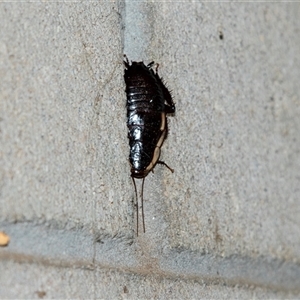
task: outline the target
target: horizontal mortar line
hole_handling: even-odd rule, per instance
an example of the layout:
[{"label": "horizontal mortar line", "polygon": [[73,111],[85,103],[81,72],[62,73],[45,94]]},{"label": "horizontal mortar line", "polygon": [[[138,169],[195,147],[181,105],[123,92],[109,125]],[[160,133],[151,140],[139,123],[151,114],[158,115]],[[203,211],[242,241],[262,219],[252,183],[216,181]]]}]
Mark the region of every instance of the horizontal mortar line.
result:
[{"label": "horizontal mortar line", "polygon": [[121,236],[117,238],[109,237],[101,238],[101,242],[95,242],[95,236],[83,230],[70,230],[52,229],[45,225],[29,223],[0,223],[0,229],[10,235],[11,239],[10,245],[5,248],[0,248],[0,261],[8,260],[20,263],[35,263],[62,268],[77,268],[89,270],[101,269],[136,274],[143,276],[152,276],[165,278],[197,281],[203,284],[225,284],[230,286],[239,285],[246,286],[250,285],[279,291],[300,292],[300,265],[267,258],[257,259],[241,257],[237,255],[223,258],[208,254],[202,255],[196,252],[172,249],[166,254],[159,258],[159,262],[150,269],[146,258],[143,262],[136,258],[136,251],[135,244],[128,238]]},{"label": "horizontal mortar line", "polygon": [[[112,265],[100,263],[99,262],[91,263],[87,261],[71,260],[63,260],[61,259],[53,260],[53,258],[48,258],[36,256],[29,255],[25,255],[21,253],[0,252],[0,261],[11,261],[16,263],[25,264],[27,263],[32,264],[41,264],[46,267],[56,267],[60,269],[68,268],[85,270],[94,271],[98,269],[118,272],[123,273],[139,275],[144,276],[151,276],[160,278],[175,279],[191,280],[200,282],[203,284],[225,284],[234,286],[238,283],[241,284],[241,282],[233,282],[231,283],[221,279],[222,278],[215,279],[217,278],[200,277],[196,275],[182,274],[174,273],[167,271],[160,270],[159,272],[152,270],[146,270],[145,268],[135,267],[117,267]],[[247,282],[246,285],[250,285]]]},{"label": "horizontal mortar line", "polygon": [[22,264],[28,263],[31,264],[41,264],[46,267],[56,267],[60,269],[67,268],[94,271],[98,269],[112,271],[121,273],[138,275],[143,276],[148,276],[173,280],[195,281],[201,284],[210,285],[225,285],[229,287],[234,287],[238,284],[242,289],[250,286],[254,287],[265,288],[280,292],[289,292],[297,294],[299,293],[299,289],[289,289],[281,288],[271,285],[264,285],[241,279],[237,280],[231,280],[226,278],[216,277],[209,277],[204,275],[180,273],[161,270],[158,272],[152,271],[148,271],[143,268],[135,267],[116,267],[108,264],[98,263],[99,262],[92,263],[87,261],[71,260],[67,260],[48,258],[29,255],[25,255],[21,253],[9,253],[0,251],[0,261],[11,261]]}]

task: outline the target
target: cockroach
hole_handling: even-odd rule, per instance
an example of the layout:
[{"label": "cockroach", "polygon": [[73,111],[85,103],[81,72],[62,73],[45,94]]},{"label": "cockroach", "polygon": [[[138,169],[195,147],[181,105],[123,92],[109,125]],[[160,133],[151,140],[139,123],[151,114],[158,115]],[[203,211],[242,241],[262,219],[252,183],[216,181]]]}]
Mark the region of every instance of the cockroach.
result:
[{"label": "cockroach", "polygon": [[175,114],[175,106],[171,94],[159,76],[157,72],[159,66],[157,63],[154,73],[153,67],[156,63],[152,62],[146,65],[142,62],[131,61],[131,65],[126,55],[124,55],[124,59],[125,69],[124,78],[126,86],[127,106],[127,122],[129,143],[130,149],[129,160],[131,167],[131,177],[133,181],[136,196],[137,218],[137,236],[138,234],[138,199],[135,179],[142,179],[141,204],[142,213],[143,231],[145,234],[145,227],[143,201],[144,181],[149,172],[153,170],[156,164],[160,164],[165,165],[171,172],[175,172],[167,164],[159,159],[162,145],[168,134],[167,114]]}]

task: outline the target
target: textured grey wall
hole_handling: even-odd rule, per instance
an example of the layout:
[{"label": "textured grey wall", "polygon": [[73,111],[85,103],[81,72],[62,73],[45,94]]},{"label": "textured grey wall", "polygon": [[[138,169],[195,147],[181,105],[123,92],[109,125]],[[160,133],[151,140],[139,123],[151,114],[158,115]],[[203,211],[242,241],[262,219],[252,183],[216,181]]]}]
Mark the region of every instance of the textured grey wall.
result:
[{"label": "textured grey wall", "polygon": [[[182,3],[120,1],[116,3],[91,2],[83,3],[1,3],[0,18],[0,140],[0,228],[11,236],[11,245],[0,250],[0,297],[146,298],[250,298],[284,298],[300,295],[300,204],[299,200],[300,140],[300,91],[299,84],[300,70],[299,3]],[[160,165],[145,180],[145,194],[146,234],[135,237],[134,193],[129,173],[123,67],[123,52],[132,60],[156,61],[160,64],[159,73],[172,91],[177,107],[176,118],[169,118],[170,132],[162,151],[162,159],[175,169],[174,175]]]}]

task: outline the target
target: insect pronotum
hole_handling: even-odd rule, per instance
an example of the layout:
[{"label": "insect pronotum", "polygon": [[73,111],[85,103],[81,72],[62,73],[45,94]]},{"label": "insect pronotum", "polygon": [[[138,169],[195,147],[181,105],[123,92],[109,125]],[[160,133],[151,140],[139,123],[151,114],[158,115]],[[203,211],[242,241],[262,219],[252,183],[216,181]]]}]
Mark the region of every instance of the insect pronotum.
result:
[{"label": "insect pronotum", "polygon": [[139,223],[138,214],[138,197],[135,179],[143,179],[142,183],[141,200],[142,217],[143,227],[143,232],[145,232],[144,210],[143,201],[144,181],[149,172],[153,170],[156,164],[161,164],[166,166],[170,171],[175,172],[164,162],[159,160],[160,156],[160,150],[164,141],[167,137],[168,131],[167,118],[167,114],[175,114],[175,105],[170,93],[157,73],[158,68],[158,64],[156,64],[155,72],[153,71],[154,61],[146,65],[142,62],[131,61],[131,65],[126,55],[124,55],[125,72],[124,77],[126,86],[127,104],[127,120],[128,134],[130,149],[129,159],[131,166],[131,175],[134,186],[136,199],[137,215],[137,236]]}]

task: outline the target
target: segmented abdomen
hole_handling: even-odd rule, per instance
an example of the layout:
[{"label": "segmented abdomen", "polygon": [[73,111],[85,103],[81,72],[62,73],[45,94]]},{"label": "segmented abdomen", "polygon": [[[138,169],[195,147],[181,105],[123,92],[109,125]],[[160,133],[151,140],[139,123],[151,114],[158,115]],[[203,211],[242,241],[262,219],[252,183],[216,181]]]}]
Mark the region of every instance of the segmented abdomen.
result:
[{"label": "segmented abdomen", "polygon": [[130,113],[128,120],[129,137],[130,153],[129,159],[131,164],[135,169],[139,171],[144,170],[150,165],[153,160],[153,155],[158,142],[161,136],[162,132],[160,129],[161,127],[161,112],[136,112],[134,111]]},{"label": "segmented abdomen", "polygon": [[130,150],[129,160],[137,176],[145,177],[149,171],[153,168],[159,156],[160,150],[157,146],[160,139],[165,130],[162,126],[162,113],[165,119],[164,108],[164,102],[163,93],[152,70],[143,65],[135,65],[133,68],[125,71],[125,76],[127,99],[127,121]]}]

